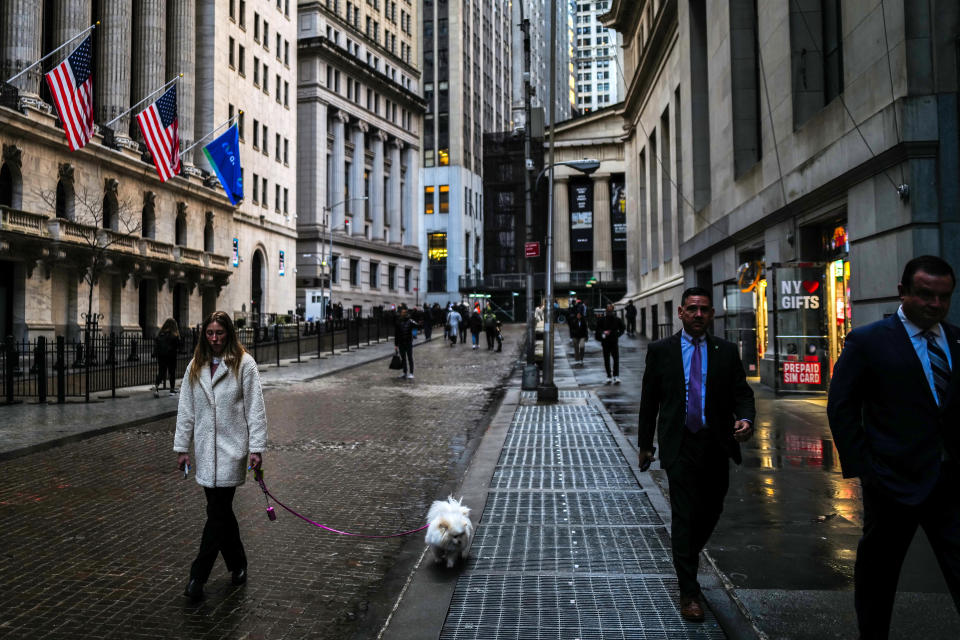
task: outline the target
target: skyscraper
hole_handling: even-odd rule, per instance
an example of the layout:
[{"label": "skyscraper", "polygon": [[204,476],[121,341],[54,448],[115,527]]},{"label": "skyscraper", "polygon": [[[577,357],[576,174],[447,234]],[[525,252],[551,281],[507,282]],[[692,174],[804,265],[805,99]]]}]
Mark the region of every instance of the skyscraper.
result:
[{"label": "skyscraper", "polygon": [[[512,46],[517,55],[512,56],[512,113],[514,128],[524,127],[524,69],[523,58],[524,34],[521,26],[525,21],[528,26],[530,45],[530,73],[529,82],[532,89],[531,108],[544,108],[544,122],[549,125],[553,116],[547,105],[550,99],[549,86],[549,68],[551,53],[550,15],[549,6],[552,0],[515,0],[511,3],[512,21]],[[556,5],[557,43],[555,54],[556,66],[556,121],[562,121],[571,117],[576,101],[576,88],[573,81],[573,65],[575,54],[574,26],[578,3],[574,0],[559,0]]]},{"label": "skyscraper", "polygon": [[576,2],[575,44],[576,58],[575,66],[576,80],[576,109],[582,113],[604,108],[621,101],[624,91],[622,69],[623,50],[621,46],[622,36],[615,30],[607,28],[597,19],[609,9],[610,0]]},{"label": "skyscraper", "polygon": [[298,104],[301,218],[298,222],[298,299],[308,319],[323,317],[324,297],[343,308],[346,316],[356,311],[367,316],[372,307],[419,303],[420,219],[417,197],[419,191],[420,137],[424,106],[420,93],[420,75],[416,36],[418,3],[407,0],[334,1],[299,3],[299,81]]},{"label": "skyscraper", "polygon": [[482,271],[483,223],[482,184],[483,133],[508,130],[511,118],[511,16],[509,0],[423,0],[423,92],[426,103],[423,140],[422,199],[425,235],[421,237],[425,254],[421,284],[430,302],[442,303],[459,298],[458,277]]}]

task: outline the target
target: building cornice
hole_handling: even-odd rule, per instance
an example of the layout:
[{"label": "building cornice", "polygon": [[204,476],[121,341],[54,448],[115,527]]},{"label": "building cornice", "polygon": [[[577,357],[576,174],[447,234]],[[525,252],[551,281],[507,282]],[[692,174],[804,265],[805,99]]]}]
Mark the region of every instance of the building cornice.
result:
[{"label": "building cornice", "polygon": [[309,54],[317,55],[327,60],[334,60],[349,73],[355,79],[359,79],[372,86],[376,86],[382,95],[386,95],[395,101],[421,114],[426,111],[426,103],[420,96],[405,88],[400,85],[385,74],[370,67],[354,56],[347,53],[340,47],[323,36],[306,37],[298,40],[298,55]]}]

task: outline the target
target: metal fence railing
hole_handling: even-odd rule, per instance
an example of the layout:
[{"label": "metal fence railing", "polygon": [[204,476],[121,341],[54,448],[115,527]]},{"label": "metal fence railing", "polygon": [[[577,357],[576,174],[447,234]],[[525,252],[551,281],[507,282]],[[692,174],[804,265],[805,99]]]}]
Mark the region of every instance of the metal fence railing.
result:
[{"label": "metal fence railing", "polygon": [[[7,403],[27,400],[65,402],[68,397],[84,397],[88,402],[91,394],[108,392],[115,397],[119,388],[154,384],[158,371],[153,341],[136,334],[107,334],[92,332],[71,343],[61,335],[49,340],[42,336],[32,340],[15,340],[8,336],[0,348],[0,397]],[[369,345],[394,335],[394,318],[384,315],[378,317],[354,318],[324,323],[314,322],[239,329],[238,335],[242,344],[258,363],[268,364],[301,357],[358,348],[362,344]],[[177,358],[176,377],[182,377],[192,357],[200,329],[195,328],[182,332]]]}]

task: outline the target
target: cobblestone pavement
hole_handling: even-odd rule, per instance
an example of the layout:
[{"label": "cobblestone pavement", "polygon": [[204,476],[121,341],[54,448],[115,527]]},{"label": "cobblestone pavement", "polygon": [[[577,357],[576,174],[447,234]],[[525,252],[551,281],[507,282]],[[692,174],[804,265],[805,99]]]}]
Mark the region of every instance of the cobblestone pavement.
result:
[{"label": "cobblestone pavement", "polygon": [[[220,562],[206,586],[207,598],[195,606],[181,596],[205,517],[201,487],[177,473],[171,448],[175,421],[171,418],[99,436],[4,462],[0,499],[0,589],[0,638],[332,638],[363,637],[363,629],[377,626],[364,615],[373,600],[394,597],[401,581],[387,579],[391,572],[402,571],[403,553],[419,555],[423,539],[362,540],[324,533],[282,511],[275,523],[265,518],[263,496],[252,481],[238,491],[235,506],[250,563],[250,579],[246,587],[232,588],[226,568]],[[345,531],[388,533],[420,527],[430,502],[455,488],[473,446],[486,425],[501,383],[515,364],[521,330],[510,327],[503,353],[470,350],[466,344],[451,348],[438,339],[415,349],[416,380],[398,380],[383,360],[314,381],[265,384],[270,440],[264,459],[265,478],[273,494],[312,519]]]}]

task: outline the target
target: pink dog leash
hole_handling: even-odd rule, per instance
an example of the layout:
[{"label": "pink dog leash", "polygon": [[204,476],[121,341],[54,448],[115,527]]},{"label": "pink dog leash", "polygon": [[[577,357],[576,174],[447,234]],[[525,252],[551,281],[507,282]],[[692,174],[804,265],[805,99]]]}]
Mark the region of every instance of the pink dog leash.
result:
[{"label": "pink dog leash", "polygon": [[[255,478],[265,495],[265,500],[268,496],[281,507],[293,515],[318,528],[337,534],[372,539],[381,539],[399,537],[412,534],[423,530],[427,528],[429,524],[424,525],[419,528],[403,532],[386,535],[370,535],[346,532],[338,530],[316,522],[302,515],[279,501],[267,488],[264,481],[262,469],[257,469],[254,473]],[[268,518],[272,521],[277,518],[267,500],[267,510]]]}]

